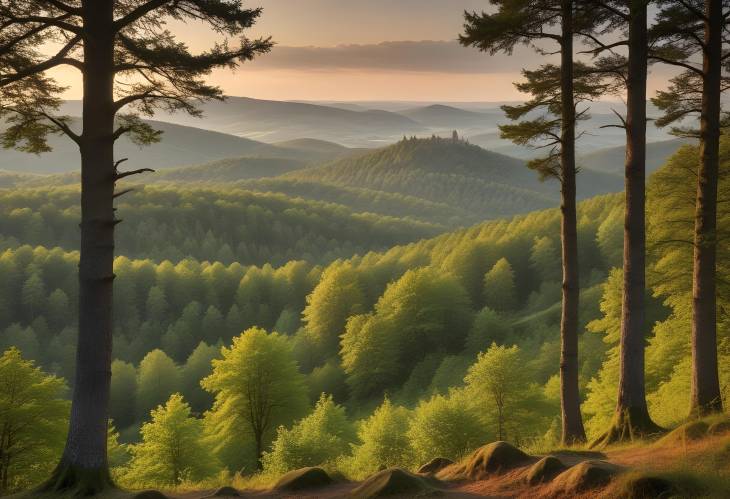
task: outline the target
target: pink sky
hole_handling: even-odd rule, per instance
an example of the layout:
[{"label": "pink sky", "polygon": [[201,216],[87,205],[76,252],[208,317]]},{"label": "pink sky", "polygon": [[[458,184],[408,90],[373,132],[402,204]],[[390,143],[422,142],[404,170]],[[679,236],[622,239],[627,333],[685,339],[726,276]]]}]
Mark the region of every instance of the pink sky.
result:
[{"label": "pink sky", "polygon": [[[513,57],[489,55],[457,46],[455,42],[462,28],[464,10],[480,10],[490,8],[488,0],[253,0],[246,4],[265,8],[261,20],[249,33],[249,37],[272,36],[277,45],[272,53],[251,64],[246,64],[236,72],[220,71],[211,75],[211,81],[219,85],[230,95],[279,100],[403,100],[426,101],[499,101],[524,99],[513,87],[522,67],[534,67],[546,61],[526,48],[519,49]],[[209,47],[212,39],[210,33],[196,25],[173,25],[174,31],[195,51]],[[54,73],[70,87],[67,98],[78,98],[80,80],[74,69],[63,69]],[[652,87],[662,86],[667,77],[659,75],[652,82]],[[412,43],[383,47],[380,43],[406,40]],[[423,40],[440,41],[437,45]]]}]

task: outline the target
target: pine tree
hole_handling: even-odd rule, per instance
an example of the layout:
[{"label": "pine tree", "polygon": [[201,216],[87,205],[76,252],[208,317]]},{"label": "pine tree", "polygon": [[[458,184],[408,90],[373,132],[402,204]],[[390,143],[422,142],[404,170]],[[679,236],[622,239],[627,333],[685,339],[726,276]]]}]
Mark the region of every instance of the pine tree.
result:
[{"label": "pine tree", "polygon": [[[595,8],[597,15],[605,24],[605,31],[623,30],[628,32],[627,38],[605,43],[595,37],[590,38],[597,46],[591,51],[595,56],[604,55],[597,64],[597,70],[609,78],[611,91],[625,88],[627,97],[627,109],[625,118],[616,112],[626,133],[625,192],[623,270],[623,295],[620,350],[619,357],[620,362],[618,396],[614,418],[609,428],[593,445],[604,445],[617,441],[628,440],[660,431],[649,415],[646,399],[645,378],[645,359],[646,313],[645,309],[646,271],[646,186],[646,127],[647,117],[646,94],[648,63],[648,0],[615,1],[611,0],[590,0],[586,2]],[[617,54],[614,49],[621,46],[627,46],[628,56]]]},{"label": "pine tree", "polygon": [[[651,54],[652,59],[681,68],[683,72],[672,80],[669,88],[658,93],[653,102],[666,114],[656,122],[660,126],[666,126],[696,115],[700,116],[700,129],[679,126],[672,129],[676,135],[700,138],[700,158],[697,179],[694,226],[694,238],[692,322],[692,373],[690,413],[694,418],[723,410],[718,370],[717,331],[717,235],[718,191],[720,171],[720,143],[721,127],[727,124],[728,115],[722,112],[721,93],[730,88],[730,56],[727,48],[730,38],[727,34],[730,3],[726,0],[692,0],[677,2],[662,0],[657,21],[651,32],[655,48]],[[701,63],[696,63],[693,56],[701,55]]]},{"label": "pine tree", "polygon": [[[1,0],[0,8],[0,113],[8,125],[2,134],[3,146],[39,153],[51,149],[45,139],[49,133],[63,133],[79,145],[81,156],[81,241],[79,271],[79,321],[78,358],[69,430],[64,454],[47,488],[88,496],[111,486],[106,455],[111,354],[113,260],[115,217],[113,200],[125,191],[115,192],[115,182],[150,168],[119,172],[122,160],[114,157],[114,142],[125,134],[140,145],[159,141],[159,133],[140,119],[139,114],[122,112],[125,107],[134,107],[143,114],[151,115],[156,108],[197,114],[195,100],[223,97],[219,88],[206,84],[204,79],[214,68],[233,67],[269,50],[271,43],[268,39],[249,40],[242,36],[261,14],[261,9],[245,9],[239,1],[213,0],[30,0],[26,1]],[[82,132],[73,131],[70,118],[57,114],[63,88],[46,72],[63,66],[78,69],[83,77]],[[185,44],[178,42],[168,24],[169,19],[200,22],[224,40],[207,51],[192,55]],[[240,37],[241,43],[231,47],[227,38]],[[59,49],[52,56],[43,51],[55,46]]]},{"label": "pine tree", "polygon": [[560,66],[546,65],[534,71],[523,71],[527,81],[516,86],[520,90],[533,95],[533,99],[522,106],[505,106],[504,110],[510,119],[519,121],[535,110],[547,110],[546,115],[501,127],[502,136],[522,145],[533,144],[549,150],[548,156],[530,162],[529,166],[537,171],[542,178],[557,178],[561,186],[561,206],[562,218],[561,231],[563,274],[563,304],[561,326],[561,381],[562,441],[567,444],[586,440],[580,410],[580,400],[578,384],[578,334],[579,282],[576,202],[576,164],[575,157],[576,123],[582,114],[575,109],[580,102],[600,95],[602,91],[594,76],[574,61],[574,37],[577,32],[589,32],[595,21],[590,14],[578,12],[572,0],[492,0],[498,11],[493,14],[466,13],[465,34],[459,38],[462,44],[495,54],[499,52],[511,53],[518,44],[535,45],[544,41],[558,43],[561,60]]}]

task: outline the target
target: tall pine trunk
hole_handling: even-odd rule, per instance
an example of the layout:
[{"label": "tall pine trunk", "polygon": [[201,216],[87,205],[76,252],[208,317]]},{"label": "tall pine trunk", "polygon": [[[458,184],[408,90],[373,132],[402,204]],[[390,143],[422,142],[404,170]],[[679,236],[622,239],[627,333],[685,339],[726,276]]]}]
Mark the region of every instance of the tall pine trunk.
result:
[{"label": "tall pine trunk", "polygon": [[705,0],[705,48],[703,60],[703,87],[701,121],[700,163],[698,174],[695,220],[694,243],[692,342],[691,416],[700,417],[709,413],[722,411],[718,372],[716,318],[716,239],[719,161],[722,46],[723,16],[722,0]]},{"label": "tall pine trunk", "polygon": [[584,442],[586,438],[580,411],[578,349],[579,276],[577,230],[575,136],[576,114],[574,103],[573,19],[573,0],[562,0],[561,81],[562,120],[561,141],[561,229],[563,281],[562,287],[561,344],[561,359],[560,364],[561,390],[562,441],[566,445]]},{"label": "tall pine trunk", "polygon": [[47,487],[56,490],[72,490],[79,495],[90,495],[110,486],[112,482],[108,471],[107,450],[108,403],[110,389],[112,337],[112,296],[115,217],[113,207],[115,172],[113,153],[114,138],[113,65],[113,0],[85,0],[83,4],[83,22],[88,34],[84,44],[83,115],[83,131],[80,144],[81,160],[81,243],[79,269],[79,327],[76,360],[76,370],[68,435],[62,458]]},{"label": "tall pine trunk", "polygon": [[630,7],[626,131],[624,250],[623,255],[623,292],[620,349],[620,367],[617,405],[611,427],[597,442],[601,444],[629,440],[659,431],[649,416],[645,390],[645,272],[646,252],[645,209],[646,198],[645,191],[646,129],[647,112],[646,96],[648,53],[647,9],[645,0],[632,0]]}]

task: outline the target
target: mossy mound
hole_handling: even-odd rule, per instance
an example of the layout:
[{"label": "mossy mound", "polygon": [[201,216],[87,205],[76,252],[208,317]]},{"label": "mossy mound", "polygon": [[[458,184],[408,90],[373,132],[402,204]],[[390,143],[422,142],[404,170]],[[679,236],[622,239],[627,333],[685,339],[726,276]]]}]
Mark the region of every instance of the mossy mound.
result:
[{"label": "mossy mound", "polygon": [[621,468],[613,464],[603,461],[584,461],[568,469],[554,478],[551,490],[552,494],[559,497],[568,496],[589,490],[605,486],[621,471]]},{"label": "mossy mound", "polygon": [[618,499],[646,499],[675,497],[678,492],[677,488],[668,480],[656,476],[636,475],[631,475],[620,483],[616,490],[612,491],[612,496]]},{"label": "mossy mound", "polygon": [[438,495],[441,493],[438,487],[439,481],[432,478],[416,475],[400,468],[390,468],[379,472],[371,476],[355,489],[351,492],[351,497],[359,499],[366,499],[392,496],[419,497]]},{"label": "mossy mound", "polygon": [[274,485],[273,489],[279,491],[299,491],[324,487],[333,483],[332,479],[324,469],[316,467],[308,467],[289,472],[282,476]]},{"label": "mossy mound", "polygon": [[536,485],[548,482],[567,469],[561,460],[553,456],[546,456],[530,467],[525,478],[526,483],[530,485]]},{"label": "mossy mound", "polygon": [[241,495],[235,488],[228,486],[223,486],[218,489],[208,496],[206,498],[225,497],[241,497]]},{"label": "mossy mound", "polygon": [[421,466],[418,470],[418,474],[434,474],[451,465],[455,463],[447,458],[438,457],[433,459],[427,463]]},{"label": "mossy mound", "polygon": [[148,490],[139,492],[132,496],[132,499],[168,499],[168,497],[159,491],[155,490]]},{"label": "mossy mound", "polygon": [[498,441],[482,447],[475,451],[468,459],[465,465],[464,474],[467,478],[478,480],[495,473],[502,473],[527,464],[531,462],[533,458],[510,444],[502,441]]}]

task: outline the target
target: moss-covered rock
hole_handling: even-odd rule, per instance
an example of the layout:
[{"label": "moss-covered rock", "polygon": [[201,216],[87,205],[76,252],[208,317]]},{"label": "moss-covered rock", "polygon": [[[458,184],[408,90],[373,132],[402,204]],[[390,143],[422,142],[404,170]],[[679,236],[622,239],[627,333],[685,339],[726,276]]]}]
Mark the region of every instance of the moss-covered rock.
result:
[{"label": "moss-covered rock", "polygon": [[326,471],[321,468],[315,467],[309,467],[292,471],[282,476],[273,487],[276,491],[299,491],[324,487],[333,483],[332,478],[328,475]]},{"label": "moss-covered rock", "polygon": [[366,479],[362,484],[352,491],[351,497],[359,499],[366,499],[393,496],[398,495],[408,497],[422,497],[442,494],[438,487],[440,482],[433,478],[416,475],[400,468],[389,468],[373,475]]},{"label": "moss-covered rock", "polygon": [[421,466],[418,470],[418,474],[434,474],[451,465],[455,463],[447,458],[438,457],[433,459],[427,463]]},{"label": "moss-covered rock", "polygon": [[505,441],[498,441],[482,447],[473,453],[467,460],[464,471],[464,475],[468,478],[475,480],[479,480],[491,474],[502,473],[529,463],[535,459]]},{"label": "moss-covered rock", "polygon": [[553,456],[546,456],[530,467],[525,477],[525,481],[530,485],[536,485],[548,482],[567,469],[561,460]]},{"label": "moss-covered rock", "polygon": [[568,469],[555,477],[552,483],[551,491],[554,496],[568,496],[597,488],[606,486],[621,470],[621,468],[613,464],[603,461],[584,461]]}]

